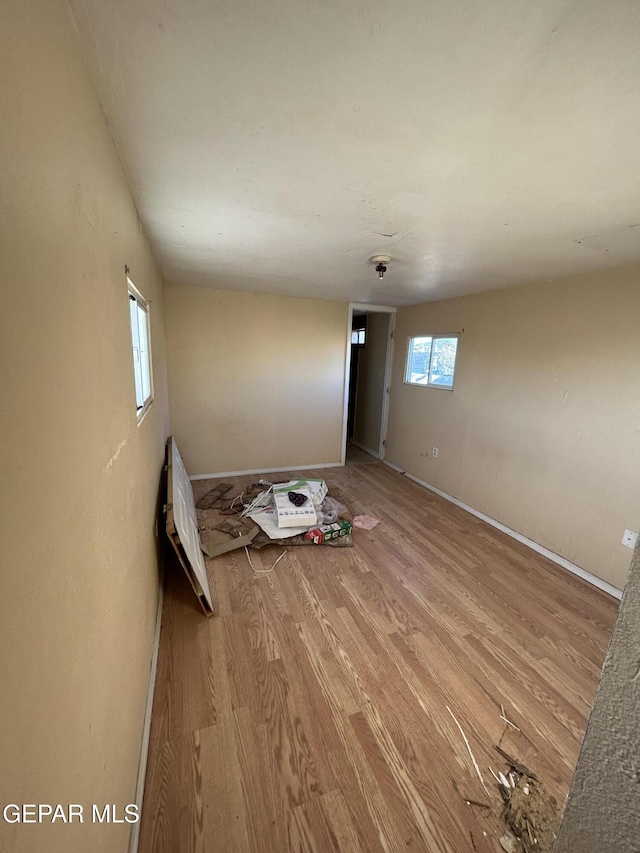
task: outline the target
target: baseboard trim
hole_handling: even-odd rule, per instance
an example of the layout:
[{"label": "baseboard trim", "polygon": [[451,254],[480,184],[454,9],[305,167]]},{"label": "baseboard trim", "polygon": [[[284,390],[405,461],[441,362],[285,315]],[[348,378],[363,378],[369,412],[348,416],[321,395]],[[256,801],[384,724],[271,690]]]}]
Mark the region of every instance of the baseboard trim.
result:
[{"label": "baseboard trim", "polygon": [[482,520],[503,532],[591,584],[604,592],[617,599],[622,599],[622,591],[583,569],[577,565],[492,518],[415,476],[385,459],[382,463],[420,485]]},{"label": "baseboard trim", "polygon": [[190,476],[191,481],[248,475],[270,473],[280,473],[285,472],[311,470],[338,467],[343,467],[343,462],[333,462],[310,465],[291,466],[281,467],[272,467],[257,469],[252,469],[233,471],[228,471],[206,474],[201,474]]},{"label": "baseboard trim", "polygon": [[350,443],[354,445],[365,452],[371,455],[376,459],[380,459],[380,456],[378,452],[353,439],[350,439]]},{"label": "baseboard trim", "polygon": [[[142,808],[149,749],[152,712],[158,661],[162,617],[164,584],[162,579],[160,586],[157,610],[148,689],[137,780],[136,784],[135,803],[138,808],[138,815],[142,815]],[[128,853],[138,853],[141,819],[131,825]]]}]

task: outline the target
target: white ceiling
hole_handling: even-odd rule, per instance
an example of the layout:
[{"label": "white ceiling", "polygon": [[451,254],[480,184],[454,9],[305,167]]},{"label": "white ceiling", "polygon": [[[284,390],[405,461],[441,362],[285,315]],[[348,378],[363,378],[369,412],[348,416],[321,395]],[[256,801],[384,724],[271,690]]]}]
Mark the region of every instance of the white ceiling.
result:
[{"label": "white ceiling", "polygon": [[[166,279],[179,283],[396,305],[421,302],[640,260],[640,7],[638,0],[214,0],[69,0],[107,118],[123,161],[142,220]],[[382,282],[367,259],[377,253],[393,257]]]}]

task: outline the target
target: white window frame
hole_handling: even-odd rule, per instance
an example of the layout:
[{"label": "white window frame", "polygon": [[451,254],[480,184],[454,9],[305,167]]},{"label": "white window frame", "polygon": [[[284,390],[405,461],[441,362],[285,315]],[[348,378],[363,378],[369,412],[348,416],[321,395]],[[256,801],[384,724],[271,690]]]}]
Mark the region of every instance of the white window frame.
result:
[{"label": "white window frame", "polygon": [[[136,405],[137,421],[140,424],[151,406],[153,401],[153,378],[150,323],[150,304],[139,291],[127,275],[127,282],[129,302],[129,324],[133,351],[134,383],[134,396]],[[142,310],[146,318],[146,330],[145,341],[146,347],[137,347],[131,312],[131,301],[136,303],[138,310]],[[148,390],[145,394],[143,374],[140,374],[140,395],[138,389],[136,359],[144,359],[145,355],[148,365]],[[139,325],[136,332],[140,335]],[[139,313],[135,315],[139,320]]]},{"label": "white window frame", "polygon": [[[459,341],[460,336],[459,333],[441,334],[426,334],[420,334],[412,335],[407,338],[407,349],[405,362],[404,383],[413,387],[431,388],[449,391],[453,391],[457,369],[457,361]],[[418,338],[432,338],[431,351],[429,361],[429,371],[427,375],[429,377],[431,370],[431,357],[433,353],[433,346],[435,341],[439,339],[450,339],[454,338],[458,340],[458,344],[456,344],[456,357],[454,365],[453,381],[451,385],[445,385],[428,382],[411,382],[408,377],[410,368],[410,359],[412,348],[412,341]]]}]

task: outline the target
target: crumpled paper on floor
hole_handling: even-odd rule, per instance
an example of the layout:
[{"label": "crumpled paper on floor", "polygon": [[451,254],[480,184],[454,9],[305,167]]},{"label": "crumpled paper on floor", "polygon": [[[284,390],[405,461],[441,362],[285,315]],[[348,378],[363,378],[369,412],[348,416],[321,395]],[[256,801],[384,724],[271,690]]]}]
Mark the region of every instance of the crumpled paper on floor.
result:
[{"label": "crumpled paper on floor", "polygon": [[353,520],[353,526],[360,529],[368,530],[372,530],[380,523],[379,520],[371,516],[365,515],[357,515]]}]

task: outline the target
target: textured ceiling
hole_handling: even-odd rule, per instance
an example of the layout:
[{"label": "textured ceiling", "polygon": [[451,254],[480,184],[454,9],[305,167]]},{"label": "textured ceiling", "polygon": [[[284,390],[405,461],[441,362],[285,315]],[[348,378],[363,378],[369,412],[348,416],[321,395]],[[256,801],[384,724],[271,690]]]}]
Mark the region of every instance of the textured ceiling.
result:
[{"label": "textured ceiling", "polygon": [[[95,82],[131,185],[141,218],[166,279],[180,283],[397,305],[419,302],[640,261],[640,3],[615,0],[439,0],[69,0]],[[392,255],[388,273],[380,280],[368,260],[374,254]]]}]

